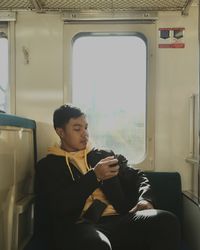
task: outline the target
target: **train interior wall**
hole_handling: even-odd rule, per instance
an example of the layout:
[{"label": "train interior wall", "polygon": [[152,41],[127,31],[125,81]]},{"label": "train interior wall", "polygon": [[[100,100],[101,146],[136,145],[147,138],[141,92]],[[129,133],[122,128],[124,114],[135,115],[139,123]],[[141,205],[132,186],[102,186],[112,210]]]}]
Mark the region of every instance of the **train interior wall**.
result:
[{"label": "train interior wall", "polygon": [[[177,12],[159,12],[159,18],[156,23],[157,34],[159,28],[174,27],[181,27],[185,28],[184,40],[185,44],[185,49],[158,49],[158,34],[155,54],[156,58],[155,106],[155,154],[153,159],[155,171],[177,171],[181,174],[182,180],[182,190],[190,190],[192,187],[193,173],[192,166],[184,161],[189,153],[189,97],[194,94],[198,93],[199,58],[198,53],[199,46],[198,41],[198,6],[192,6],[188,16],[182,16]],[[38,160],[46,154],[48,146],[59,141],[52,127],[52,114],[54,109],[66,102],[64,92],[67,86],[64,86],[64,53],[64,24],[59,14],[40,14],[29,12],[18,12],[15,26],[14,45],[16,53],[13,64],[15,79],[11,87],[13,99],[12,100],[11,112],[17,115],[27,117],[36,120],[37,124],[37,150]],[[185,234],[190,244],[192,250],[198,250],[200,245],[198,239],[198,226],[194,219],[200,216],[198,208],[186,198],[184,198],[184,222],[186,230]],[[24,52],[24,48],[29,54],[29,62],[27,62]],[[188,227],[193,234],[188,235]],[[189,216],[192,212],[193,216]]]},{"label": "train interior wall", "polygon": [[[192,168],[185,160],[189,152],[189,97],[193,94],[198,93],[198,27],[198,8],[194,6],[190,10],[189,16],[182,16],[177,12],[160,12],[158,21],[156,23],[157,29],[165,27],[185,27],[185,33],[184,37],[185,43],[185,49],[159,49],[157,40],[156,60],[155,115],[155,155],[153,159],[156,171],[177,171],[181,173],[183,190],[191,189],[192,172]],[[28,12],[18,12],[15,30],[16,68],[16,92],[14,108],[17,115],[24,116],[36,120],[37,124],[37,142],[38,160],[45,155],[47,146],[56,143],[58,139],[52,127],[52,113],[54,109],[68,100],[64,100],[64,90],[63,75],[64,69],[63,64],[64,56],[63,49],[65,45],[63,40],[64,24],[59,14],[40,14]],[[24,47],[29,53],[29,63],[26,62],[23,51]]]}]

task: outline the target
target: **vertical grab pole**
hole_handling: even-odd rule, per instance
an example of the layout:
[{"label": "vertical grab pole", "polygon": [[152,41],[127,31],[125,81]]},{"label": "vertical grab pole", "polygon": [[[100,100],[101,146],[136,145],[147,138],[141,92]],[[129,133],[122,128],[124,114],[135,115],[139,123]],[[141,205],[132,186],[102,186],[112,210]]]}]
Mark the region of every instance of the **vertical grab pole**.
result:
[{"label": "vertical grab pole", "polygon": [[195,95],[192,95],[189,100],[189,110],[190,108],[189,113],[190,117],[189,122],[189,158],[193,159],[195,158],[194,147],[195,149],[194,141],[195,137],[194,139],[195,133]]},{"label": "vertical grab pole", "polygon": [[198,11],[198,32],[199,48],[199,66],[198,64],[199,68],[199,90],[198,107],[198,119],[197,117],[198,121],[198,141],[197,146],[198,144],[198,149],[197,153],[198,152],[197,156],[198,164],[198,204],[200,208],[200,144],[199,146],[200,142],[200,4],[198,1],[199,6]]}]

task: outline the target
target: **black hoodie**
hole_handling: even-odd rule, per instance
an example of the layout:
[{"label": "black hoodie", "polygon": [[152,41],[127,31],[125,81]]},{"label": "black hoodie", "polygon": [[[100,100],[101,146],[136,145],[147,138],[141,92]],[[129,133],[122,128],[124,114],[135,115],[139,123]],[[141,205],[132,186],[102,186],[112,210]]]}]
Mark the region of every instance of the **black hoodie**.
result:
[{"label": "black hoodie", "polygon": [[[49,237],[54,241],[57,241],[59,237],[66,237],[67,232],[73,224],[77,222],[80,216],[86,201],[89,196],[93,193],[96,188],[100,188],[118,213],[123,214],[127,213],[132,208],[141,200],[147,200],[153,204],[153,200],[151,188],[148,180],[144,173],[140,170],[128,167],[126,159],[121,155],[117,155],[120,167],[118,175],[110,179],[100,182],[99,183],[93,170],[89,171],[84,175],[74,166],[70,163],[71,170],[75,180],[73,180],[69,169],[66,165],[66,161],[64,156],[58,156],[51,154],[39,161],[36,167],[35,186],[36,199],[35,206],[35,232],[43,237]],[[88,164],[93,168],[102,159],[115,154],[111,151],[94,149],[88,153],[87,158]]]}]

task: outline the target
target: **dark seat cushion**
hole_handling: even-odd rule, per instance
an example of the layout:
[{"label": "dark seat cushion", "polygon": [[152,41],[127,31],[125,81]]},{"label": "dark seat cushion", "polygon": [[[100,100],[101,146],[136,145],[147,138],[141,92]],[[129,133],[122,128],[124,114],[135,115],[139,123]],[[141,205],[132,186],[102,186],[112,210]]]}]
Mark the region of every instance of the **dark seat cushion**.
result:
[{"label": "dark seat cushion", "polygon": [[174,213],[179,219],[181,223],[182,213],[182,199],[181,182],[181,178],[179,173],[175,172],[145,172],[150,182],[155,196],[156,204],[156,208],[166,210]]}]

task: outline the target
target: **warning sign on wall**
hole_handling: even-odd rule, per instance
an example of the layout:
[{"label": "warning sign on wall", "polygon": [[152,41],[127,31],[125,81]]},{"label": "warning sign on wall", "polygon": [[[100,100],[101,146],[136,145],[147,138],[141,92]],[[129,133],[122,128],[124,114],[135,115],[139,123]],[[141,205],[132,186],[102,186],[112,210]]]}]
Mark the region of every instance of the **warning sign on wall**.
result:
[{"label": "warning sign on wall", "polygon": [[160,28],[159,31],[159,45],[158,43],[159,48],[185,48],[184,38],[184,34],[185,28]]}]

